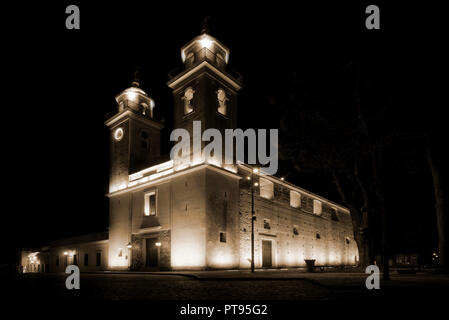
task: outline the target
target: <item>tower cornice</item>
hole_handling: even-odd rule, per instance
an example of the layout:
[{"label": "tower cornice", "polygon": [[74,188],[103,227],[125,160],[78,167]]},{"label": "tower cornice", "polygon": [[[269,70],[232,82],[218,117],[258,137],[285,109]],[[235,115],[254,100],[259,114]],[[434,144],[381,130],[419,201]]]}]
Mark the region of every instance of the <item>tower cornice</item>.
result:
[{"label": "tower cornice", "polygon": [[121,120],[126,120],[127,117],[137,121],[139,121],[149,126],[153,127],[157,129],[161,129],[165,126],[164,125],[160,123],[145,117],[138,115],[133,111],[131,109],[127,109],[122,112],[117,114],[116,114],[107,120],[105,121],[105,125],[109,127],[110,127],[119,122],[121,122]]},{"label": "tower cornice", "polygon": [[200,72],[203,68],[207,69],[211,71],[232,87],[236,91],[240,90],[242,86],[240,82],[225,72],[220,70],[211,64],[207,61],[203,61],[196,66],[181,73],[177,76],[167,82],[167,84],[170,88],[174,89],[179,86],[179,84],[186,80],[191,78],[193,74]]}]

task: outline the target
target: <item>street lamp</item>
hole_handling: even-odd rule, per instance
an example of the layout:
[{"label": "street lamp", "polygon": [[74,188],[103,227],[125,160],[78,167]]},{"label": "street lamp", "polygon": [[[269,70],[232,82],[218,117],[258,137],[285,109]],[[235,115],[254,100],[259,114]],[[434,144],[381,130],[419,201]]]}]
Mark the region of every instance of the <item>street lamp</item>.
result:
[{"label": "street lamp", "polygon": [[257,184],[259,183],[255,182],[254,181],[254,173],[258,173],[258,169],[254,168],[252,171],[251,176],[251,272],[253,273],[255,272],[254,253],[254,222],[256,219],[254,207],[254,187],[259,185]]},{"label": "street lamp", "polygon": [[127,242],[129,243],[125,246],[128,248],[128,269],[130,270],[132,265],[131,264],[131,258],[132,250],[131,252],[132,247],[132,243],[131,242]]}]

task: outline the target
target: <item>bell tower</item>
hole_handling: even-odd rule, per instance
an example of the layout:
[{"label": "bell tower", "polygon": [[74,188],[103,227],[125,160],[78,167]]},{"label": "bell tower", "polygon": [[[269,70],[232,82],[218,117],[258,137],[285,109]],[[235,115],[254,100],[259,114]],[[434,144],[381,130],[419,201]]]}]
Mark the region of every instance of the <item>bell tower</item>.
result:
[{"label": "bell tower", "polygon": [[110,175],[109,192],[113,192],[127,187],[129,179],[129,175],[152,165],[160,158],[160,132],[163,127],[163,125],[153,119],[153,110],[155,106],[154,100],[144,91],[140,88],[137,71],[131,87],[127,88],[115,97],[119,111],[104,123],[110,128]]},{"label": "bell tower", "polygon": [[237,93],[241,88],[239,77],[233,76],[227,67],[230,50],[215,38],[207,34],[207,28],[203,28],[203,33],[193,39],[181,48],[181,57],[185,69],[170,79],[167,84],[173,91],[174,99],[174,128],[185,128],[193,138],[193,121],[201,121],[201,131],[211,128],[216,128],[224,133],[224,129],[236,127],[237,115]]}]

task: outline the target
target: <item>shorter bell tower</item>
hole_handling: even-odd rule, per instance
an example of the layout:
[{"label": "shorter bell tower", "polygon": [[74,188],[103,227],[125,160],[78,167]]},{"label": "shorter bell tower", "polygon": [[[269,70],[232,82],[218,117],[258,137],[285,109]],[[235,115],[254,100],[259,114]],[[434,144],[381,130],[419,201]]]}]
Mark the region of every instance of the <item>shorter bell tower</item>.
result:
[{"label": "shorter bell tower", "polygon": [[148,167],[155,163],[160,157],[160,132],[163,127],[163,125],[153,119],[153,110],[155,106],[154,100],[144,91],[140,87],[139,81],[136,75],[132,85],[123,91],[115,97],[119,111],[104,123],[110,128],[110,175],[109,192],[113,192],[127,187],[129,175]]}]

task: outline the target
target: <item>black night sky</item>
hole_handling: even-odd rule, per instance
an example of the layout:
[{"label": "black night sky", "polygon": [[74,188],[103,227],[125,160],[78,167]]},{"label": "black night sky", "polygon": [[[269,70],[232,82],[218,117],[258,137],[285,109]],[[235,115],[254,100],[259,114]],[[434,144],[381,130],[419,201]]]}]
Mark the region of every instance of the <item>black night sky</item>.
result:
[{"label": "black night sky", "polygon": [[[369,87],[373,88],[372,104],[381,103],[393,95],[393,102],[384,117],[391,117],[390,125],[408,129],[418,127],[423,116],[436,112],[434,129],[439,142],[438,157],[444,156],[442,104],[434,102],[438,88],[436,74],[442,55],[435,46],[442,41],[435,26],[426,18],[437,8],[395,7],[381,2],[381,30],[365,30],[365,4],[351,4],[335,7],[323,3],[313,6],[257,3],[244,9],[241,3],[226,2],[216,8],[185,3],[160,8],[153,2],[94,5],[78,1],[81,12],[81,30],[65,30],[65,3],[16,7],[3,14],[10,16],[3,41],[3,71],[5,89],[3,93],[3,214],[1,240],[7,254],[1,254],[2,262],[12,261],[20,247],[38,247],[58,238],[106,230],[108,225],[108,200],[105,196],[108,182],[108,130],[104,124],[106,115],[116,110],[114,96],[131,85],[133,70],[139,65],[141,69],[141,86],[156,102],[156,118],[167,120],[163,143],[165,154],[169,152],[168,136],[171,130],[173,100],[171,91],[166,84],[169,72],[182,66],[180,48],[200,33],[203,18],[210,15],[210,34],[231,49],[229,66],[243,75],[243,88],[239,94],[238,115],[240,128],[278,128],[280,116],[275,105],[293,95],[328,95],[338,98],[352,83],[349,75],[340,72],[340,67],[352,61],[360,61],[362,76]],[[436,249],[437,238],[432,181],[425,157],[413,142],[407,142],[396,152],[413,156],[413,169],[401,171],[404,161],[390,162],[387,171],[386,199],[389,210],[390,239],[392,251],[429,253]],[[280,163],[279,175],[300,186],[340,203],[339,197],[327,176],[296,172],[288,161]]]}]

